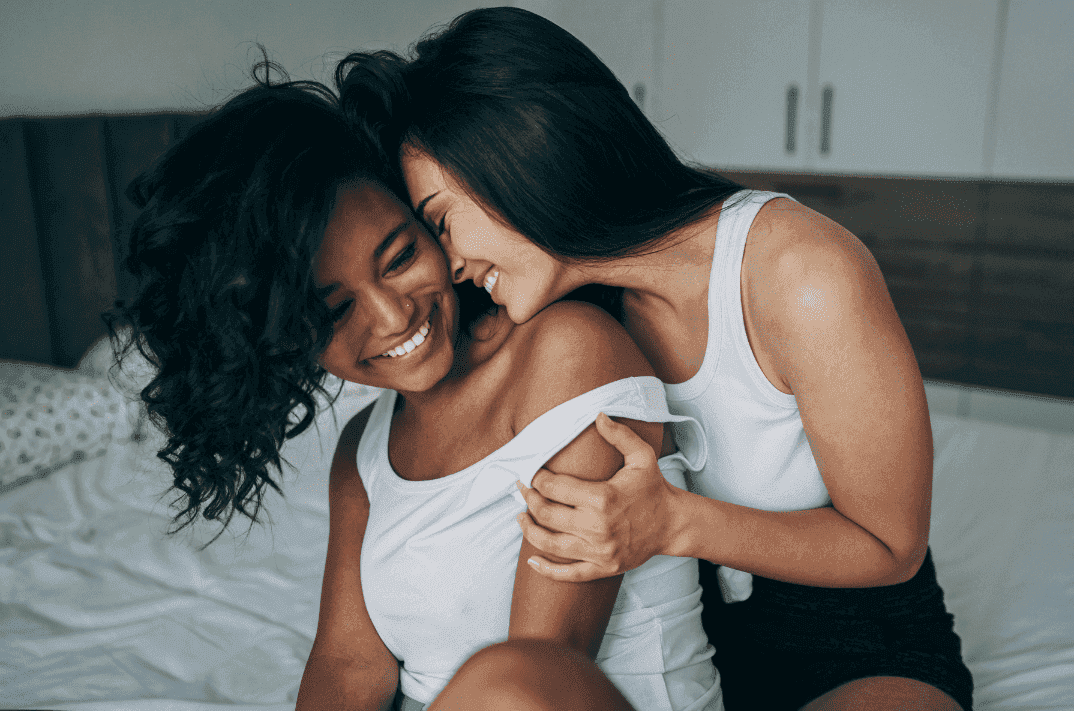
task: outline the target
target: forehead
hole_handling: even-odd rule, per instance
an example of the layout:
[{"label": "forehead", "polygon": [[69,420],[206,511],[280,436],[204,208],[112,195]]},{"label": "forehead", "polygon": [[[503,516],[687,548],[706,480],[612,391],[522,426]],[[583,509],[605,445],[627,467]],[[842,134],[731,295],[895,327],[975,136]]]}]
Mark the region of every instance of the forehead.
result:
[{"label": "forehead", "polygon": [[338,188],[334,207],[329,217],[314,266],[315,277],[320,284],[331,283],[340,266],[362,260],[371,261],[375,250],[389,233],[410,217],[410,210],[387,189],[376,183],[362,182],[345,184]]},{"label": "forehead", "polygon": [[411,193],[412,199],[416,198],[415,202],[434,192],[442,192],[454,193],[454,182],[442,165],[422,150],[410,144],[404,144],[400,151],[400,162],[408,189]]},{"label": "forehead", "polygon": [[330,235],[337,238],[344,235],[365,236],[390,222],[394,225],[407,212],[407,208],[389,191],[383,186],[377,183],[364,181],[341,185],[337,190],[335,204],[326,226],[326,238]]}]

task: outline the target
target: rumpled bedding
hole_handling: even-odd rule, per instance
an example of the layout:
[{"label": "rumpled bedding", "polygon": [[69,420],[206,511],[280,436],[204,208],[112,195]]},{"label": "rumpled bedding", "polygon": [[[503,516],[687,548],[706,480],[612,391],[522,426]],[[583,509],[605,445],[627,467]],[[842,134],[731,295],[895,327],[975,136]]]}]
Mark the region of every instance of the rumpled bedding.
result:
[{"label": "rumpled bedding", "polygon": [[[329,464],[341,426],[377,393],[350,385],[334,407],[318,416],[317,428],[286,444],[284,454],[297,468],[283,473],[284,500],[271,491],[266,498],[271,525],[255,526],[245,540],[246,520],[237,517],[231,529],[204,552],[196,551],[217,529],[200,523],[194,535],[164,536],[170,519],[167,469],[153,457],[160,435],[139,442],[119,431],[105,456],[70,466],[0,496],[0,708],[130,711],[293,710],[304,665],[314,637],[327,537],[327,484]],[[936,459],[931,543],[939,577],[976,684],[975,709],[1074,709],[1074,434],[1029,429],[942,415],[933,415]]]},{"label": "rumpled bedding", "polygon": [[247,519],[237,516],[227,532],[200,554],[195,548],[209,540],[219,528],[201,522],[194,533],[166,537],[173,494],[161,497],[170,481],[167,468],[153,456],[163,441],[155,431],[141,443],[119,432],[105,456],[68,467],[0,496],[0,708],[89,709],[168,711],[205,711],[224,707],[275,711],[294,708],[300,678],[314,637],[328,533],[327,484],[331,459],[341,427],[376,395],[376,391],[348,384],[332,410],[324,409],[311,429],[285,444],[282,453],[297,469],[283,468],[283,499],[273,491],[266,492],[266,525],[247,530]]}]

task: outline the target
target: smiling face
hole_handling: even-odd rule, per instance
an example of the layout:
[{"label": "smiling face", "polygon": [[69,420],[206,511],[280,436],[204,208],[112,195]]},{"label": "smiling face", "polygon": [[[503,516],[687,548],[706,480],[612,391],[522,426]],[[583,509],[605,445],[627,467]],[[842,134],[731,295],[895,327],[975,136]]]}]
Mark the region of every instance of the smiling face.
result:
[{"label": "smiling face", "polygon": [[453,182],[439,164],[422,151],[405,145],[399,155],[410,198],[416,213],[438,237],[449,259],[452,277],[456,283],[471,280],[488,291],[494,302],[504,306],[511,320],[518,324],[526,322],[542,309],[584,283],[570,266],[545,252],[522,235],[498,222]]},{"label": "smiling face", "polygon": [[347,381],[406,392],[425,392],[443,379],[453,365],[458,319],[457,304],[442,250],[409,208],[382,186],[371,183],[341,185],[314,264],[314,280],[337,317],[333,337],[320,359],[327,371]]}]

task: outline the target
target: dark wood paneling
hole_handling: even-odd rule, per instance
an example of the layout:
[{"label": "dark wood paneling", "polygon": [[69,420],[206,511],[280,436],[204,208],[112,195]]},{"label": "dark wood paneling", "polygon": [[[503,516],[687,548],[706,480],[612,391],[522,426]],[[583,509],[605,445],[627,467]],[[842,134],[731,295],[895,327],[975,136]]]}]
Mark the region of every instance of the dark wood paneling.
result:
[{"label": "dark wood paneling", "polygon": [[879,178],[852,176],[737,173],[723,173],[747,187],[784,192],[850,230],[874,253],[925,376],[983,386],[1074,397],[1074,185],[1006,182]]},{"label": "dark wood paneling", "polygon": [[0,358],[45,362],[52,360],[49,320],[26,159],[22,122],[0,122],[0,256]]},{"label": "dark wood paneling", "polygon": [[41,242],[42,264],[48,302],[54,364],[73,367],[84,352],[105,330],[100,314],[113,305],[116,292],[107,178],[104,161],[103,119],[88,118],[26,121],[27,149],[38,230]]},{"label": "dark wood paneling", "polygon": [[981,318],[987,321],[999,318],[1053,324],[1074,325],[1074,256],[1065,258],[1055,257],[1027,256],[986,252],[979,256],[981,278],[979,311]]},{"label": "dark wood paneling", "polygon": [[1043,256],[1065,255],[1074,258],[1074,186],[1036,183],[994,183],[988,185],[989,196],[985,234],[985,241],[990,247],[1012,249],[1026,253],[1036,250]]}]

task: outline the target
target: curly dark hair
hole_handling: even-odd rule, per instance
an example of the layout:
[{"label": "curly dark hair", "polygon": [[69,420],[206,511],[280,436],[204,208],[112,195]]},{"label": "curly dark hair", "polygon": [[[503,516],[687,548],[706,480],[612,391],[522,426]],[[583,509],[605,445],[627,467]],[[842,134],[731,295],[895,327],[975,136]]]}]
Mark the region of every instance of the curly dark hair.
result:
[{"label": "curly dark hair", "polygon": [[[284,71],[266,58],[251,71],[255,83],[206,117],[128,188],[128,197],[143,210],[131,228],[127,267],[139,280],[135,298],[104,315],[118,361],[137,349],[158,371],[141,393],[153,423],[167,435],[167,443],[157,456],[170,465],[183,508],[173,519],[172,535],[199,517],[224,522],[207,546],[223,533],[237,510],[255,524],[266,485],[282,494],[269,469],[280,470],[280,446],[307,429],[314,419],[318,392],[331,398],[324,387],[326,373],[317,360],[332,338],[333,315],[315,285],[312,267],[340,185],[373,180],[398,193],[398,184],[381,149],[349,124],[334,92],[316,81],[288,81]],[[272,74],[279,73],[283,80],[273,83]]]}]

